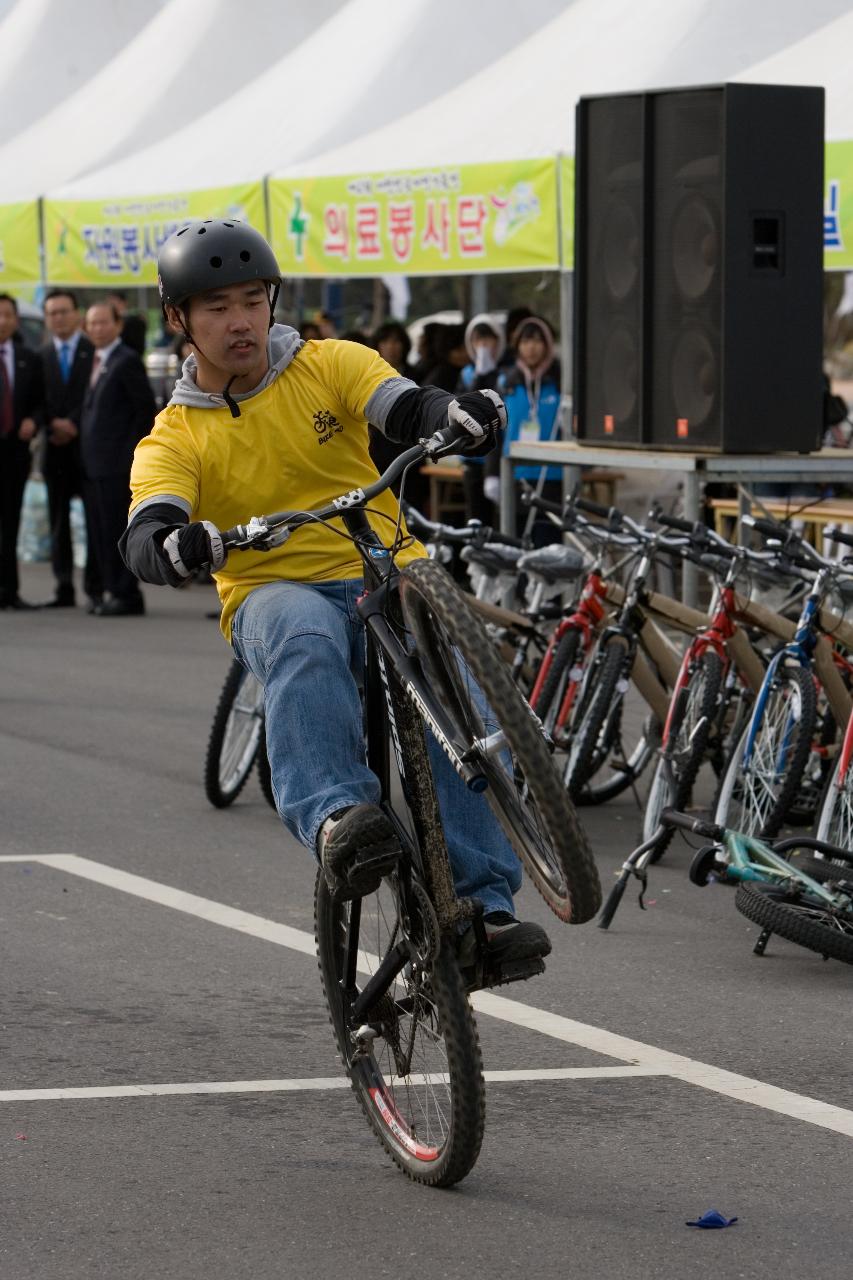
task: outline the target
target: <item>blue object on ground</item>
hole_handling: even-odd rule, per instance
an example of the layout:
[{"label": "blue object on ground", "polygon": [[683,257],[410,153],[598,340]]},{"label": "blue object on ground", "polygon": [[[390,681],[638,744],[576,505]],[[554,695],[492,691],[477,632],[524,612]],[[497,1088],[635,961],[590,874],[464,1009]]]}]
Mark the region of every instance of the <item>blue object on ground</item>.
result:
[{"label": "blue object on ground", "polygon": [[717,1210],[709,1210],[696,1220],[692,1221],[687,1221],[685,1225],[706,1229],[716,1229],[728,1227],[732,1225],[738,1221],[737,1217],[727,1218]]}]

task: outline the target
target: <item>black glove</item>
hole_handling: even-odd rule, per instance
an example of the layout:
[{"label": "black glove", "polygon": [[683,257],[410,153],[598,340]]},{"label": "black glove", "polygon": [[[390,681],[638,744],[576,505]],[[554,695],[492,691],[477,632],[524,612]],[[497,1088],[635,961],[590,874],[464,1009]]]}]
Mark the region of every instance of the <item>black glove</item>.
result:
[{"label": "black glove", "polygon": [[188,580],[197,569],[208,567],[213,571],[222,567],[227,557],[220,532],[215,525],[208,521],[199,521],[174,528],[163,541],[161,552],[166,561],[173,582],[176,586]]},{"label": "black glove", "polygon": [[497,431],[506,427],[507,417],[505,404],[494,389],[482,389],[461,394],[448,405],[448,423],[453,426],[462,426],[470,437],[470,443],[465,436],[457,445],[458,451],[466,456],[483,456],[495,448]]}]

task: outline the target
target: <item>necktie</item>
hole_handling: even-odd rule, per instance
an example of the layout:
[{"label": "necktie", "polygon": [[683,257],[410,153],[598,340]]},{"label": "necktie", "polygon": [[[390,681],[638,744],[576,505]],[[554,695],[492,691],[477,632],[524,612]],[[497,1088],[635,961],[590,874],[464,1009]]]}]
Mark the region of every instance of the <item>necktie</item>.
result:
[{"label": "necktie", "polygon": [[94,387],[98,379],[100,373],[102,360],[101,354],[96,352],[93,359],[92,370],[89,383],[90,387]]},{"label": "necktie", "polygon": [[61,374],[63,382],[67,383],[69,379],[71,366],[70,351],[70,344],[66,343],[61,343],[59,350],[59,361]]},{"label": "necktie", "polygon": [[6,437],[12,433],[14,426],[14,414],[12,390],[6,364],[5,347],[0,345],[0,438]]}]

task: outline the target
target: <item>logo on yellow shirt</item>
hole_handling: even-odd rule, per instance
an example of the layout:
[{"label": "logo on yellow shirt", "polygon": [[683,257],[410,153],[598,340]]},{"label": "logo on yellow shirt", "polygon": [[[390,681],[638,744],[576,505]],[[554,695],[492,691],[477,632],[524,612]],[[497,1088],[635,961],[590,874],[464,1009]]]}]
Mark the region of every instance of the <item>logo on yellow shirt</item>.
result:
[{"label": "logo on yellow shirt", "polygon": [[313,426],[319,437],[318,444],[322,445],[330,440],[334,434],[343,431],[343,427],[329,410],[320,410],[313,415]]}]

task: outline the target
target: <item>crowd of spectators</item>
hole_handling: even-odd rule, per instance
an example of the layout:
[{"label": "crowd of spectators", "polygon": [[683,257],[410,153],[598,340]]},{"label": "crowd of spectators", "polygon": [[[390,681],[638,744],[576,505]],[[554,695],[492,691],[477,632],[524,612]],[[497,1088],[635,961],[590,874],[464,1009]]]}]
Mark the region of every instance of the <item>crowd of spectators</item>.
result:
[{"label": "crowd of spectators", "polygon": [[[0,610],[35,607],[19,594],[17,544],[25,487],[32,474],[45,482],[55,593],[39,607],[70,608],[78,603],[73,574],[72,505],[79,498],[85,511],[87,557],[82,582],[85,608],[97,617],[144,614],[144,599],[114,550],[126,518],[130,466],[135,445],[148,432],[158,407],[143,365],[146,338],[144,318],[128,310],[126,295],[115,291],[82,310],[72,289],[54,288],[44,298],[45,343],[35,352],[21,341],[16,298],[0,293]],[[372,346],[390,366],[419,385],[433,385],[449,392],[494,388],[507,405],[508,421],[504,437],[486,458],[460,459],[465,518],[497,525],[500,456],[513,440],[554,439],[560,400],[560,373],[551,326],[527,307],[517,307],[503,319],[493,314],[475,315],[468,323],[427,323],[420,327],[415,348],[406,325],[386,319],[371,334],[355,328],[338,334],[332,315],[319,310],[299,328],[305,342],[335,337]],[[430,515],[428,477],[414,470],[407,473],[405,497]],[[396,457],[400,449],[371,427],[371,453],[380,472]],[[181,364],[191,351],[183,337],[173,339],[173,354]],[[559,469],[547,471],[546,496],[559,494]],[[540,469],[534,468],[528,478],[540,479]]]}]

